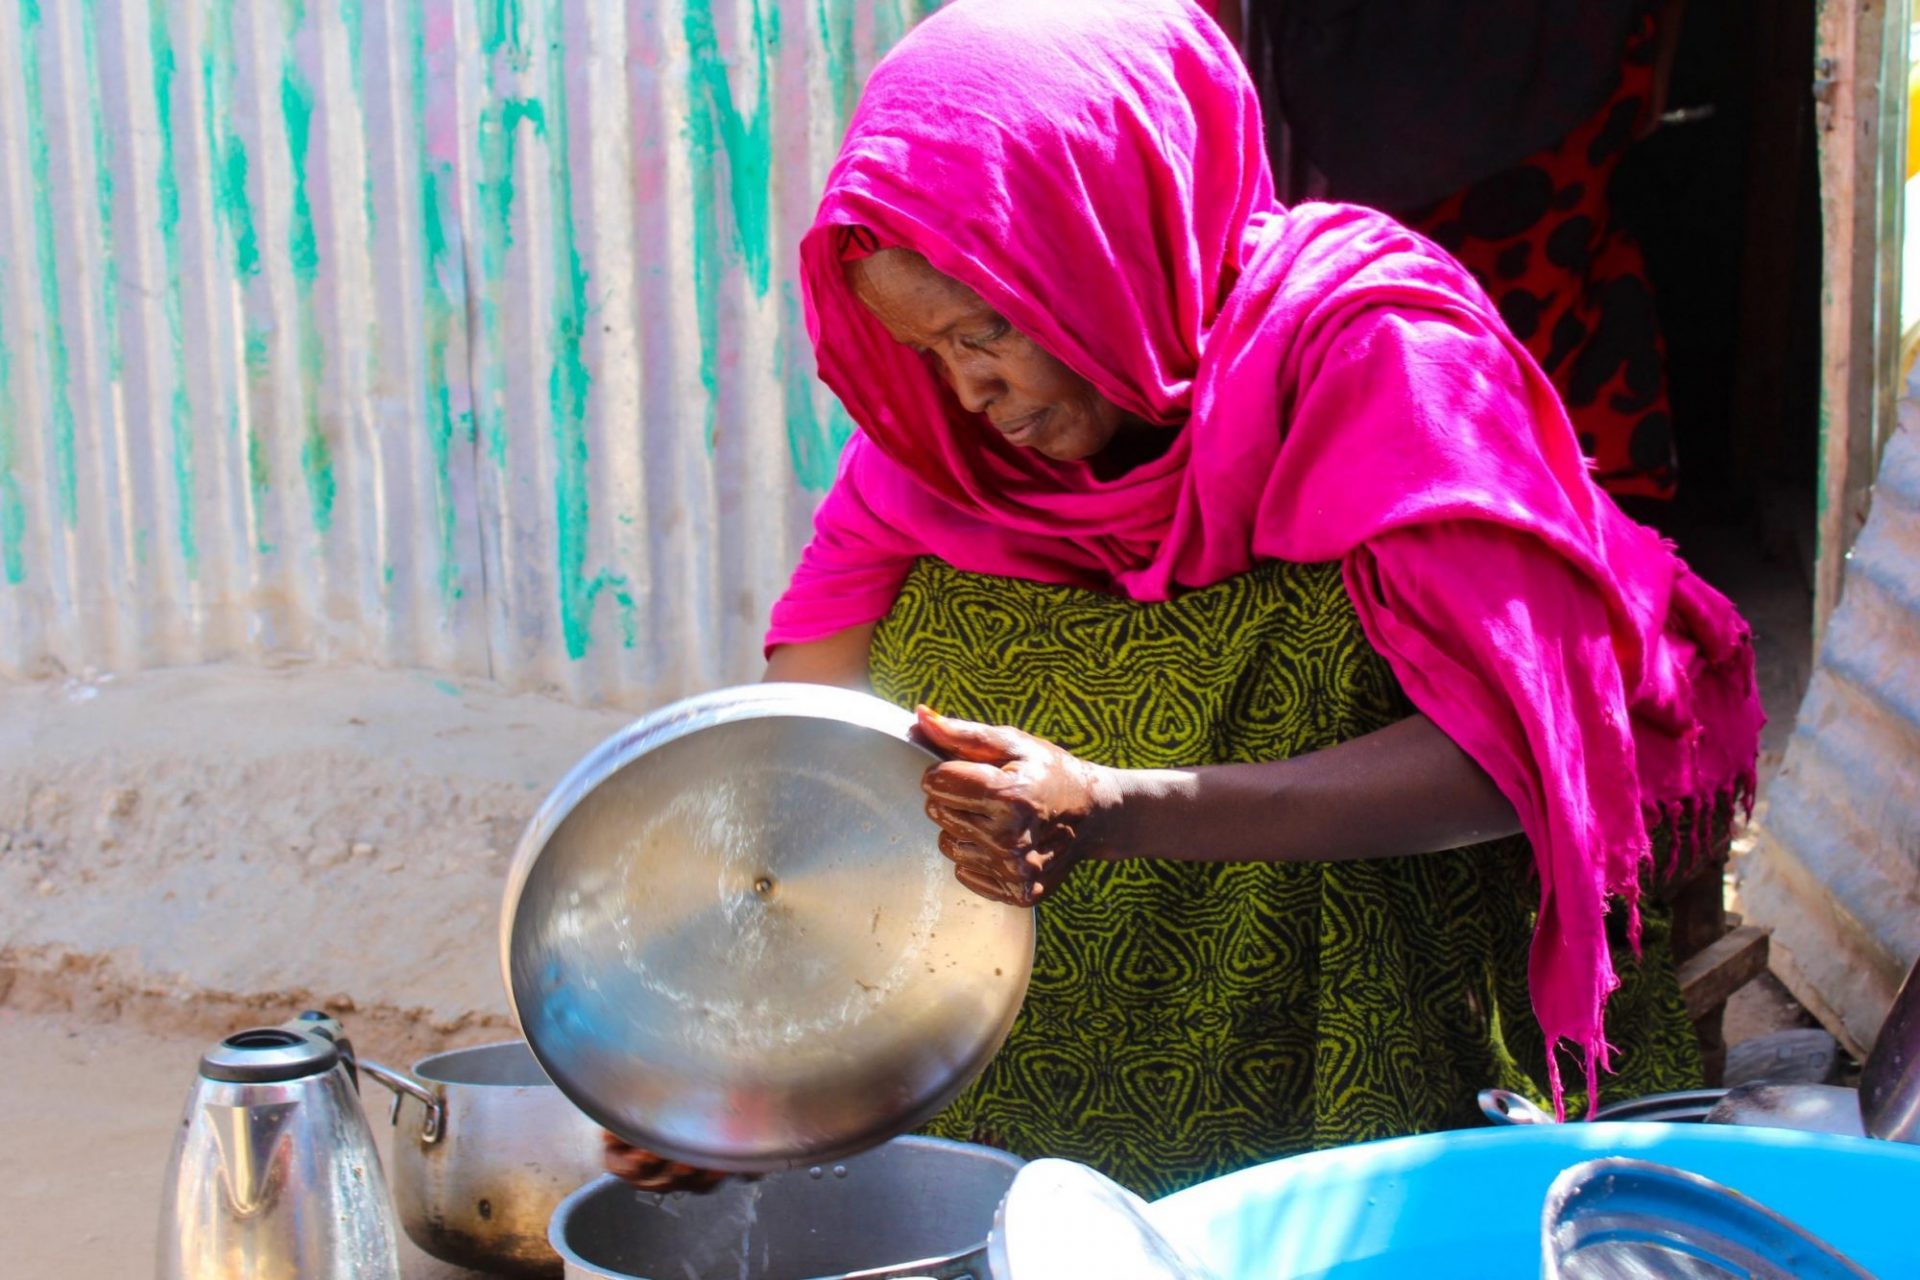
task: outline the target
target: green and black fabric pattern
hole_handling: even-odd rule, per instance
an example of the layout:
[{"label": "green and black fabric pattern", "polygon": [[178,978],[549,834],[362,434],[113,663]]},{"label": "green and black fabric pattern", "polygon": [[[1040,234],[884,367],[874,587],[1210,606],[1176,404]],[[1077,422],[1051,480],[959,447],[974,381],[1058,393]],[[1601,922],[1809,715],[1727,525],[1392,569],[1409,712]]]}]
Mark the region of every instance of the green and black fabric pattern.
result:
[{"label": "green and black fabric pattern", "polygon": [[[926,1128],[930,1134],[1085,1162],[1148,1197],[1305,1149],[1480,1123],[1476,1091],[1498,1085],[1544,1100],[1545,1054],[1527,994],[1527,955],[1538,891],[1529,846],[1517,838],[1444,854],[1332,863],[1211,864],[1153,860],[1085,864],[1038,909],[1038,953],[1027,1000],[1006,1045],[975,1084]],[[1102,764],[1142,769],[1278,759],[1334,745],[1403,718],[1412,708],[1361,630],[1336,565],[1271,564],[1168,603],[1143,605],[1089,591],[972,575],[928,559],[918,564],[872,642],[871,673],[878,692],[903,706],[924,702],[949,715],[1019,727]],[[1607,1099],[1698,1086],[1702,1067],[1667,951],[1667,920],[1648,906],[1640,962],[1616,939],[1621,985],[1608,1009],[1617,1072],[1602,1083]],[[1569,1085],[1583,1077],[1563,1055]]]}]

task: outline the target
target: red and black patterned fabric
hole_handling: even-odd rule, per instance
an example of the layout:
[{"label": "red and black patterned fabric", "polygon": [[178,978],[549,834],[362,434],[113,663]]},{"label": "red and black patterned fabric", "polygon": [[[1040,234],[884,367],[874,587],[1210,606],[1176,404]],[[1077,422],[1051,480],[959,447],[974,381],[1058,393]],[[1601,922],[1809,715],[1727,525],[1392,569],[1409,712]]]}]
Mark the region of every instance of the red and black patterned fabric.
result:
[{"label": "red and black patterned fabric", "polygon": [[1400,217],[1454,254],[1480,280],[1514,333],[1534,355],[1560,392],[1600,483],[1613,494],[1670,499],[1677,480],[1672,422],[1666,389],[1664,345],[1641,249],[1612,216],[1607,187],[1639,128],[1653,84],[1654,24],[1649,18],[1627,48],[1621,83],[1602,110],[1558,144],[1427,209]]}]

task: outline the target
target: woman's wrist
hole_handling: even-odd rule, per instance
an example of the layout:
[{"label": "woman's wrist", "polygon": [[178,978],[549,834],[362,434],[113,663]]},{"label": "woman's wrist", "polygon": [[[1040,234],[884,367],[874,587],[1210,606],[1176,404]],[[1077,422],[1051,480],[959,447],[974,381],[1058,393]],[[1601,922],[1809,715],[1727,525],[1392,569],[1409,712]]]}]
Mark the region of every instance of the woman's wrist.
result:
[{"label": "woman's wrist", "polygon": [[1109,861],[1133,858],[1179,856],[1173,851],[1162,847],[1161,833],[1181,828],[1181,811],[1192,803],[1197,782],[1195,774],[1189,771],[1124,769],[1090,765],[1089,789],[1094,799],[1094,808],[1082,825],[1081,840],[1087,856]]},{"label": "woman's wrist", "polygon": [[1508,836],[1521,829],[1514,808],[1479,765],[1425,717],[1416,715],[1342,744],[1275,761],[1204,766],[1188,770],[1107,770],[1097,793],[1102,798],[1091,823],[1089,856],[1216,861],[1331,861],[1436,852]]}]

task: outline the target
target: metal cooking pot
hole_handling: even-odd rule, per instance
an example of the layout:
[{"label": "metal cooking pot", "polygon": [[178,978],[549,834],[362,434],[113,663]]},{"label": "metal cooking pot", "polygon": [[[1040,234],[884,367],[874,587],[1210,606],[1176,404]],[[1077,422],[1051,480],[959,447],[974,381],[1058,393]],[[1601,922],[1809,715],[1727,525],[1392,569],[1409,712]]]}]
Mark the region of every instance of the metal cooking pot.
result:
[{"label": "metal cooking pot", "polygon": [[360,1071],[394,1091],[391,1119],[397,1128],[390,1176],[401,1225],[416,1244],[434,1257],[466,1267],[517,1276],[560,1276],[561,1260],[548,1243],[547,1228],[555,1207],[571,1192],[604,1172],[600,1130],[550,1083],[524,1042],[515,1040],[432,1055],[405,1072],[360,1059]]},{"label": "metal cooking pot", "polygon": [[[1752,1082],[1735,1087],[1653,1095],[1600,1107],[1596,1120],[1695,1121],[1711,1124],[1779,1128],[1920,1144],[1920,961],[1915,961],[1898,992],[1862,1068],[1860,1089],[1814,1084]],[[1478,1095],[1482,1112],[1495,1124],[1551,1124],[1554,1117],[1523,1097],[1503,1089],[1487,1089]]]},{"label": "metal cooking pot", "polygon": [[[1603,1105],[1597,1110],[1594,1120],[1605,1122],[1636,1122],[1701,1123],[1728,1092],[1724,1087],[1646,1095]],[[1483,1114],[1495,1125],[1551,1124],[1555,1122],[1552,1114],[1517,1093],[1497,1088],[1480,1091],[1478,1098]]]},{"label": "metal cooking pot", "polygon": [[733,1179],[709,1193],[660,1195],[639,1191],[608,1175],[567,1196],[553,1216],[549,1240],[565,1264],[565,1277],[624,1280],[787,1280],[924,1277],[928,1280],[989,1280],[985,1246],[998,1208],[1024,1162],[1000,1150],[909,1135],[845,1160],[775,1173],[752,1182]]},{"label": "metal cooking pot", "polygon": [[741,1172],[772,1171],[853,1154],[913,1128],[947,1104],[999,1049],[1023,1000],[1034,953],[1033,912],[989,901],[956,882],[925,812],[920,777],[937,756],[911,739],[912,715],[873,696],[817,685],[763,684],[700,695],[651,714],[596,748],[561,781],[534,817],[510,867],[502,920],[502,958],[515,1019],[551,1080],[597,1122],[635,1145],[701,1168]]}]

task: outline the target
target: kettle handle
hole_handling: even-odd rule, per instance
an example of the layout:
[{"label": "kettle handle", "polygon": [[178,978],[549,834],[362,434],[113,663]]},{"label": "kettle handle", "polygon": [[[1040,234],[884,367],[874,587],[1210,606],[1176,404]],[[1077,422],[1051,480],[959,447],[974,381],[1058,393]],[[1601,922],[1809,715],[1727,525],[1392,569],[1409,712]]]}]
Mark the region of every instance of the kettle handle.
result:
[{"label": "kettle handle", "polygon": [[422,1144],[434,1144],[445,1134],[445,1102],[441,1095],[409,1074],[362,1057],[358,1063],[360,1070],[372,1079],[394,1092],[389,1117],[390,1123],[397,1124],[403,1097],[410,1096],[423,1103],[424,1115],[420,1136]]},{"label": "kettle handle", "polygon": [[335,1044],[355,1093],[359,1093],[358,1060],[351,1041],[341,1023],[329,1014],[318,1010],[307,1010],[283,1025],[287,1030],[316,1034]]}]

